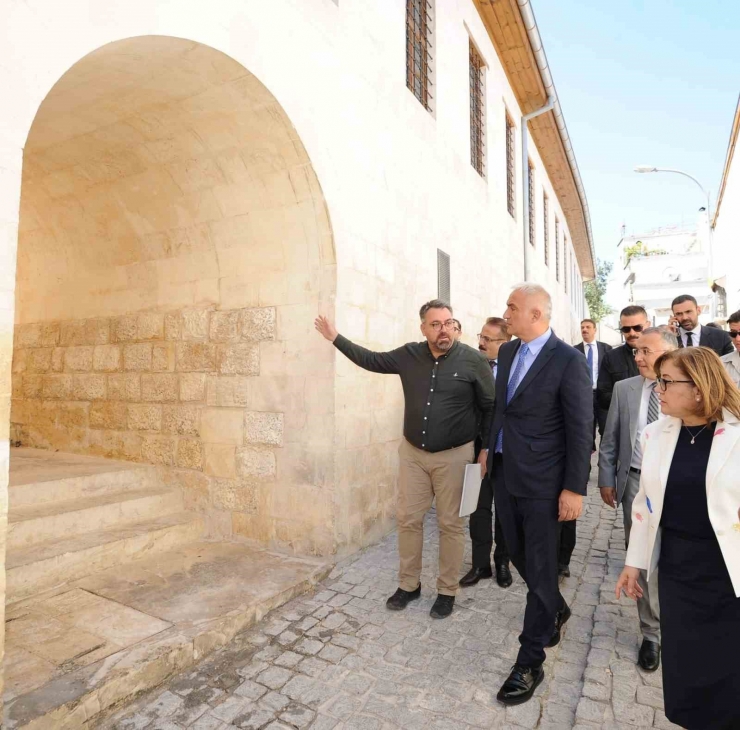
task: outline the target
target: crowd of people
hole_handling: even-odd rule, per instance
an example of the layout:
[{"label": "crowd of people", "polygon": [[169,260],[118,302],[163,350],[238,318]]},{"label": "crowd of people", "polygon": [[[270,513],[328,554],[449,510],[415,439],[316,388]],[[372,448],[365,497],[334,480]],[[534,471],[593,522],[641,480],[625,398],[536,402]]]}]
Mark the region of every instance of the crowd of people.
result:
[{"label": "crowd of people", "polygon": [[[488,317],[477,336],[477,350],[461,342],[462,326],[448,302],[431,300],[419,312],[423,339],[387,352],[373,352],[346,339],[325,316],[316,318],[315,328],[352,362],[372,372],[399,375],[405,398],[403,437],[400,443],[397,514],[400,586],[386,602],[388,610],[401,610],[420,597],[424,516],[435,503],[439,535],[439,567],[432,619],[451,616],[458,590],[492,577],[503,590],[512,584],[512,564],[528,588],[518,655],[497,696],[505,706],[528,702],[543,679],[546,650],[557,645],[571,612],[558,587],[561,578],[567,575],[598,435],[598,482],[602,501],[612,509],[622,505],[627,554],[615,591],[636,600],[642,637],[637,664],[647,673],[662,667],[666,717],[680,727],[705,730],[740,729],[740,505],[740,311],[728,317],[729,331],[699,323],[700,307],[690,294],[675,298],[669,324],[651,327],[645,308],[633,304],[619,313],[623,344],[614,348],[596,340],[596,323],[588,318],[581,323],[582,342],[574,347],[560,339],[550,326],[552,303],[547,290],[527,282],[511,291],[503,317]],[[461,577],[465,541],[464,520],[459,514],[466,464],[480,463],[482,479],[477,508],[468,520],[473,553],[471,569]]]}]

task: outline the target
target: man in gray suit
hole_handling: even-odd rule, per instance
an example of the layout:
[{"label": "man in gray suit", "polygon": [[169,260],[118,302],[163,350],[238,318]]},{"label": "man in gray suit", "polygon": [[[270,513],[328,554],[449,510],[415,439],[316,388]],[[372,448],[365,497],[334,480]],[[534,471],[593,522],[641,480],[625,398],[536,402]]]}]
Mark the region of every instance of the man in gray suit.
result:
[{"label": "man in gray suit", "polygon": [[[635,359],[640,375],[616,382],[599,451],[599,484],[603,502],[614,508],[622,504],[626,541],[628,544],[632,520],[632,504],[639,487],[642,459],[640,436],[646,425],[662,417],[656,387],[656,374],[653,368],[656,359],[665,352],[678,349],[677,337],[665,328],[646,328],[637,341]],[[637,663],[646,671],[655,671],[660,665],[660,629],[657,578],[657,570],[647,584],[645,571],[641,571],[638,582],[644,594],[637,602],[643,640]]]}]

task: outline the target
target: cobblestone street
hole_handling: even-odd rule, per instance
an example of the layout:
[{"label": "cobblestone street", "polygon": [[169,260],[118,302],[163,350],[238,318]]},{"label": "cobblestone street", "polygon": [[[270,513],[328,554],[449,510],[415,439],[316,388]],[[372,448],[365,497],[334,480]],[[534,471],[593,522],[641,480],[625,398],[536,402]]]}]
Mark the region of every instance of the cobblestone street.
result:
[{"label": "cobblestone street", "polygon": [[502,590],[490,579],[460,593],[451,619],[435,621],[427,615],[434,598],[437,547],[434,514],[427,521],[422,599],[400,613],[387,612],[383,603],[396,587],[397,556],[395,534],[336,567],[314,595],[295,599],[240,636],[228,647],[100,725],[118,730],[222,730],[233,727],[249,730],[303,728],[314,730],[439,730],[477,728],[591,728],[674,727],[662,713],[661,673],[645,674],[636,667],[639,630],[636,609],[626,598],[616,603],[612,591],[624,560],[624,537],[621,515],[603,506],[592,478],[586,510],[578,525],[578,544],[562,591],[574,610],[559,646],[547,652],[546,678],[530,703],[507,709],[494,699],[516,656],[524,606],[525,587],[514,571],[514,585]]}]

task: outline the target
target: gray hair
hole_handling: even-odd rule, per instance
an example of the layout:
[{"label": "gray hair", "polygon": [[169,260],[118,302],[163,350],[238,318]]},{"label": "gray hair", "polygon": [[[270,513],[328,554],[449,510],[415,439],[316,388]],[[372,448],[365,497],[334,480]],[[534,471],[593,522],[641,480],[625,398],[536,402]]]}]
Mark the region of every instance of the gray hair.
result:
[{"label": "gray hair", "polygon": [[528,297],[533,296],[539,297],[544,301],[543,313],[543,317],[550,321],[552,313],[552,300],[548,291],[542,286],[536,283],[530,282],[523,282],[518,284],[512,289],[512,293],[519,292]]},{"label": "gray hair", "polygon": [[426,313],[431,309],[445,309],[449,310],[452,316],[453,312],[451,305],[445,301],[440,299],[433,299],[423,304],[419,311],[420,320],[424,322]]},{"label": "gray hair", "polygon": [[667,325],[658,325],[660,326],[646,328],[642,331],[642,335],[652,335],[656,334],[660,336],[663,342],[664,347],[669,351],[678,349],[678,340],[676,336]]}]

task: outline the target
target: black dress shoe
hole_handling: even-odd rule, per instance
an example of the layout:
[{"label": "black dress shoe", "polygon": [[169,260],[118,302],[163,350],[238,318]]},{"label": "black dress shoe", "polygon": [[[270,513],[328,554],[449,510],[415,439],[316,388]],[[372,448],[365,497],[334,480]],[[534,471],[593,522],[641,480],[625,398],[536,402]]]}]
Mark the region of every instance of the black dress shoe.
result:
[{"label": "black dress shoe", "polygon": [[410,601],[418,599],[421,594],[421,586],[419,586],[415,591],[409,592],[400,588],[387,600],[386,605],[387,609],[397,611],[405,609]]},{"label": "black dress shoe", "polygon": [[521,704],[529,700],[532,696],[538,685],[543,681],[545,672],[542,666],[532,668],[517,664],[515,664],[509,676],[502,686],[497,695],[498,701],[506,705],[516,705]]},{"label": "black dress shoe", "polygon": [[644,670],[650,672],[657,670],[660,664],[660,656],[661,652],[660,645],[656,642],[644,639],[640,648],[638,656],[638,665]]},{"label": "black dress shoe", "polygon": [[558,577],[570,577],[571,573],[567,564],[558,564]]},{"label": "black dress shoe", "polygon": [[452,613],[456,597],[439,594],[430,611],[430,616],[433,618],[440,619],[448,617]]},{"label": "black dress shoe", "polygon": [[461,586],[466,587],[477,584],[479,580],[491,578],[493,574],[490,566],[484,568],[473,567],[459,582]]},{"label": "black dress shoe", "polygon": [[504,563],[500,563],[496,564],[496,577],[497,583],[500,587],[505,588],[509,587],[512,583],[512,577],[508,562]]},{"label": "black dress shoe", "polygon": [[557,612],[556,616],[555,629],[550,640],[546,645],[547,648],[551,648],[557,645],[561,639],[561,629],[571,616],[571,610],[567,604],[565,604],[563,609]]}]

